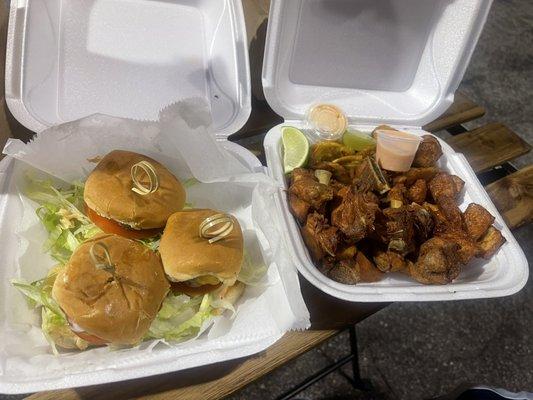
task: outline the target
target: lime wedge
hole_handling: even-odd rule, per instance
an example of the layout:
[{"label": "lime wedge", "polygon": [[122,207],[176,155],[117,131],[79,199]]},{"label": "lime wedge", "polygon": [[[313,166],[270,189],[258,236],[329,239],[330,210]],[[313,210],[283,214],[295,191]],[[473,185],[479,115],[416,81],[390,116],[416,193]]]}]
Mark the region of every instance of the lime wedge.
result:
[{"label": "lime wedge", "polygon": [[371,136],[367,134],[354,129],[348,129],[344,134],[342,140],[344,145],[356,151],[360,151],[368,149],[376,146],[376,141]]},{"label": "lime wedge", "polygon": [[283,161],[285,173],[290,173],[295,168],[301,167],[306,164],[309,153],[309,142],[303,133],[296,128],[290,126],[286,126],[281,128],[284,153]]}]

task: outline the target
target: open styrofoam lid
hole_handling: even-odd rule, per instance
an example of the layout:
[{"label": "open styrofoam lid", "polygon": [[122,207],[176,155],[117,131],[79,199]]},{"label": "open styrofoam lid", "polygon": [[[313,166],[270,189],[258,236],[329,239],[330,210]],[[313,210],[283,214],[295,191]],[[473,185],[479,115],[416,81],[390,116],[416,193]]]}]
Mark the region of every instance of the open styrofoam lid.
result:
[{"label": "open styrofoam lid", "polygon": [[6,96],[9,107],[18,120],[33,131],[40,131],[49,126],[76,119],[95,113],[138,119],[156,120],[162,108],[181,99],[194,96],[206,97],[211,104],[215,134],[219,137],[225,137],[237,131],[246,121],[250,112],[250,84],[245,26],[240,0],[150,0],[94,0],[74,1],[52,0],[12,0],[6,59]]},{"label": "open styrofoam lid", "polygon": [[353,123],[388,123],[411,126],[421,126],[437,118],[453,101],[453,95],[461,80],[485,21],[491,4],[488,0],[272,0],[263,68],[263,85],[266,99],[272,108],[286,119],[302,119],[311,104],[328,101],[341,107]]}]

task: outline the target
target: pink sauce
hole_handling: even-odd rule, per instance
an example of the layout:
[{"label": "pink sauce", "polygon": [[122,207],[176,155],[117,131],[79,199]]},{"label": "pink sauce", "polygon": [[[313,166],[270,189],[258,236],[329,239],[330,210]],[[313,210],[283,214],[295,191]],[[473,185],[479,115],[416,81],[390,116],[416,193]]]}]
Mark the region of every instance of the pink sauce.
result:
[{"label": "pink sauce", "polygon": [[421,138],[415,135],[399,131],[385,130],[381,130],[377,132],[377,138],[376,159],[381,167],[386,170],[400,172],[407,171],[411,166],[420,142]]}]

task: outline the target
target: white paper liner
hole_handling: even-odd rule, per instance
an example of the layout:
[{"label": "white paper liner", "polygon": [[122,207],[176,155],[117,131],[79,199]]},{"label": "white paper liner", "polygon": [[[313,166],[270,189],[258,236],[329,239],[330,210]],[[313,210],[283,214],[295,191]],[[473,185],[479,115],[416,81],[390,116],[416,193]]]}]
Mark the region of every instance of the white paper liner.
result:
[{"label": "white paper liner", "polygon": [[[162,110],[160,122],[146,122],[96,115],[47,129],[26,144],[14,139],[9,140],[4,150],[7,156],[0,164],[0,222],[1,226],[0,252],[6,255],[6,263],[0,273],[1,318],[0,343],[0,392],[18,392],[94,384],[189,368],[244,356],[264,349],[276,341],[288,330],[308,328],[309,316],[301,295],[296,270],[289,260],[282,238],[273,195],[278,189],[269,177],[255,171],[229,152],[209,133],[211,124],[207,106],[200,99],[189,99]],[[95,164],[88,159],[103,155],[114,149],[122,149],[140,152],[160,161],[182,180],[193,176],[201,182],[187,189],[187,201],[198,207],[213,207],[236,215],[243,229],[248,250],[255,248],[269,268],[262,284],[247,288],[233,317],[224,315],[216,319],[209,330],[195,340],[179,344],[146,342],[136,348],[116,351],[102,348],[53,356],[40,330],[39,313],[29,309],[22,295],[10,285],[9,279],[18,278],[30,281],[42,278],[55,262],[41,250],[47,235],[35,214],[36,205],[22,195],[25,173],[44,174],[69,182],[85,178]]]}]

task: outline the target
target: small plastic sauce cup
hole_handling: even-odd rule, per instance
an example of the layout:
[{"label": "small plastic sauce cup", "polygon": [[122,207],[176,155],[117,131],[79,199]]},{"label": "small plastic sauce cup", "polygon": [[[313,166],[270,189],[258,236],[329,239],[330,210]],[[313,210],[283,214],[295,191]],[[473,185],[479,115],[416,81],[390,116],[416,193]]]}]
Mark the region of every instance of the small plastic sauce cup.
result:
[{"label": "small plastic sauce cup", "polygon": [[339,140],[344,133],[347,127],[347,119],[343,111],[337,106],[330,104],[317,104],[309,109],[306,116],[308,126],[320,139],[327,140]]},{"label": "small plastic sauce cup", "polygon": [[404,132],[391,130],[376,130],[377,138],[376,159],[380,166],[386,170],[398,172],[403,172],[410,169],[419,145],[422,139],[415,135]]}]

